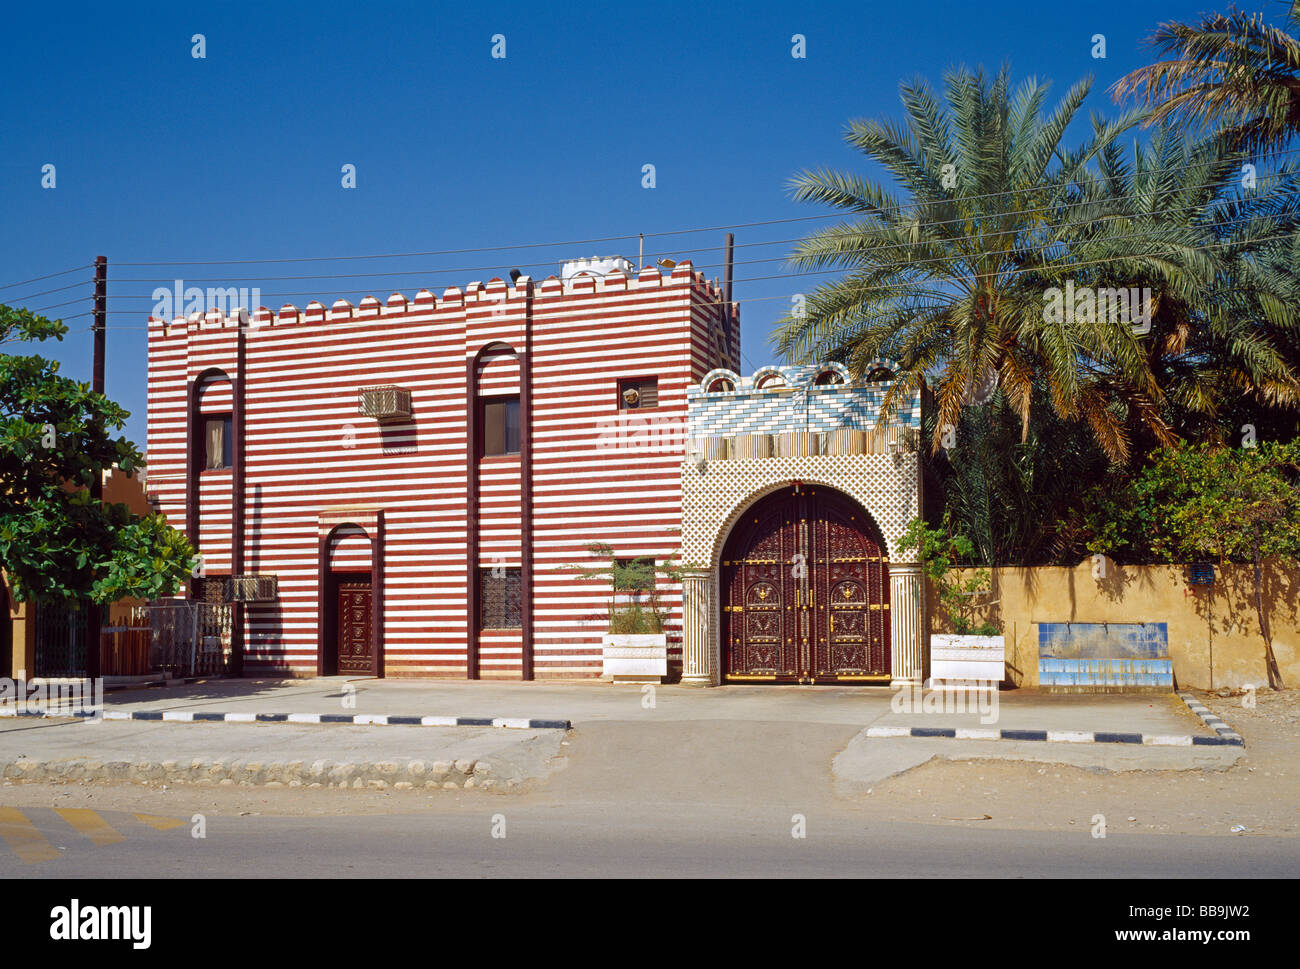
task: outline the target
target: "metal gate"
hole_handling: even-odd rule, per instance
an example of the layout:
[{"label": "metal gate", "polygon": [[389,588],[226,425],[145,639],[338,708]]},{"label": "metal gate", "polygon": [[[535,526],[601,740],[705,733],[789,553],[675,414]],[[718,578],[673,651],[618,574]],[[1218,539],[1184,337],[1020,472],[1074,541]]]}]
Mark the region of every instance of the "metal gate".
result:
[{"label": "metal gate", "polygon": [[60,601],[48,601],[35,604],[35,670],[33,675],[37,677],[82,677],[86,675],[87,644],[90,639],[89,620],[90,608],[87,602],[76,604]]},{"label": "metal gate", "polygon": [[890,673],[888,565],[876,529],[864,511],[845,496],[824,487],[789,487],[758,502],[738,520],[724,548],[722,564],[724,675],[727,680],[813,683],[886,681]]},{"label": "metal gate", "polygon": [[232,645],[232,610],[229,604],[177,599],[155,601],[149,604],[151,636],[150,664],[153,669],[182,676],[216,675],[228,672]]}]

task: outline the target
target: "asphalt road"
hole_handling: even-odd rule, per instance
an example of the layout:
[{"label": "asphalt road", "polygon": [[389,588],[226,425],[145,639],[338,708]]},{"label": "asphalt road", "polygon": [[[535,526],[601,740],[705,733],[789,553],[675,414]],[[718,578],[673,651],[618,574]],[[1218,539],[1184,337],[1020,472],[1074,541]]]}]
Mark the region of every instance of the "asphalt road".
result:
[{"label": "asphalt road", "polygon": [[[806,838],[792,837],[791,815],[760,806],[740,817],[734,809],[703,806],[686,812],[677,804],[642,803],[638,812],[624,806],[516,805],[481,795],[477,802],[434,813],[313,818],[209,816],[205,839],[192,838],[190,824],[159,832],[106,812],[105,820],[126,836],[115,845],[75,844],[65,837],[57,859],[25,864],[9,853],[0,859],[0,878],[249,877],[584,877],[964,877],[1199,878],[1294,877],[1299,866],[1295,840],[1276,838],[1190,837],[1116,834],[1094,840],[1086,829],[1067,834],[882,822],[814,812],[806,817]],[[27,809],[38,829],[54,826],[40,809]]]},{"label": "asphalt road", "polygon": [[[541,789],[522,795],[446,792],[376,795],[344,791],[310,792],[329,809],[314,817],[294,790],[261,793],[134,790],[129,807],[124,789],[97,785],[92,800],[71,811],[31,797],[0,797],[0,878],[239,877],[700,877],[803,876],[826,877],[1293,877],[1300,868],[1300,838],[1119,833],[1095,840],[1086,824],[1062,830],[1020,830],[982,821],[899,821],[873,802],[834,796],[829,761],[857,732],[853,725],[680,720],[653,726],[642,723],[587,724],[569,736],[567,762]],[[207,796],[205,838],[193,838],[190,810]],[[232,798],[259,798],[243,816]],[[66,799],[86,793],[68,785]]]}]

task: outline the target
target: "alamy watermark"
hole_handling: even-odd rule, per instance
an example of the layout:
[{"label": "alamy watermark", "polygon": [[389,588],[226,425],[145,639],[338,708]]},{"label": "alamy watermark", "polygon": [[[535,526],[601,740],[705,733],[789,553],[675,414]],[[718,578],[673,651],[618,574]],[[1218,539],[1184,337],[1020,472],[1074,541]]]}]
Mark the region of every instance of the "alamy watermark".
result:
[{"label": "alamy watermark", "polygon": [[687,445],[688,431],[686,420],[679,418],[630,416],[599,420],[596,424],[596,450],[603,452],[636,452],[644,454],[681,453]]},{"label": "alamy watermark", "polygon": [[255,309],[261,305],[261,288],[211,287],[205,289],[196,286],[186,287],[183,280],[175,279],[173,288],[159,287],[154,289],[151,296],[156,301],[151,314],[156,319],[167,321],[197,313],[202,314],[213,308],[220,310],[226,318],[236,316],[240,309]]},{"label": "alamy watermark", "polygon": [[33,679],[0,677],[0,715],[8,714],[10,710],[18,714],[54,716],[102,718],[103,706],[104,682],[102,678],[39,678]]},{"label": "alamy watermark", "polygon": [[890,703],[891,711],[897,714],[934,714],[947,715],[971,713],[979,713],[981,725],[996,724],[999,719],[999,692],[997,683],[982,683],[978,686],[958,688],[926,689],[915,685],[902,687],[895,692]]},{"label": "alamy watermark", "polygon": [[1064,289],[1053,287],[1044,291],[1043,321],[1050,324],[1109,321],[1130,326],[1136,336],[1146,335],[1151,329],[1152,294],[1150,288],[1108,288],[1076,287],[1073,280],[1067,280]]}]

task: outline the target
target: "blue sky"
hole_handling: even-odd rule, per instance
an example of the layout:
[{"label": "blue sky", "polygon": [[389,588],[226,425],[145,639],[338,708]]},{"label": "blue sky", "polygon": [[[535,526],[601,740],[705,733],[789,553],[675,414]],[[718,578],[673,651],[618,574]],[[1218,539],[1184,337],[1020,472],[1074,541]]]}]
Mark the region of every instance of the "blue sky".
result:
[{"label": "blue sky", "polygon": [[[258,286],[268,306],[443,288],[504,275],[515,265],[543,278],[564,258],[617,253],[636,258],[637,233],[647,233],[646,256],[691,257],[708,276],[719,276],[724,230],[684,233],[680,230],[811,216],[819,210],[789,201],[786,182],[801,167],[867,168],[841,140],[845,122],[854,117],[900,117],[898,82],[920,73],[937,85],[948,66],[1011,63],[1015,76],[1051,78],[1057,98],[1080,76],[1096,76],[1087,109],[1115,112],[1105,88],[1148,58],[1144,42],[1156,24],[1224,6],[1208,0],[1100,0],[1086,4],[940,2],[585,5],[578,9],[540,3],[471,5],[322,2],[308,4],[10,4],[0,54],[0,286],[86,264],[102,253],[110,263],[107,393],[133,412],[126,433],[143,447],[145,435],[145,322],[159,284]],[[772,362],[770,327],[813,280],[755,278],[780,274],[795,239],[819,222],[737,227],[737,279],[747,368]],[[0,300],[71,317],[90,311],[90,268],[46,281],[0,289]],[[73,377],[90,380],[90,316],[81,315],[62,345],[39,348]],[[134,262],[283,258],[437,252],[414,258],[208,266],[128,266]],[[406,276],[277,280],[273,276],[410,272]],[[356,165],[356,189],[342,188],[340,168]],[[806,37],[806,58],[791,57],[793,34]],[[446,251],[536,244],[547,246],[458,254]],[[1091,56],[1096,33],[1106,35],[1106,59]],[[56,187],[41,188],[45,164],[55,165]],[[505,35],[505,59],[491,57],[495,34]],[[206,58],[192,57],[194,34],[205,36]],[[641,187],[645,164],[655,165],[655,188]]]}]

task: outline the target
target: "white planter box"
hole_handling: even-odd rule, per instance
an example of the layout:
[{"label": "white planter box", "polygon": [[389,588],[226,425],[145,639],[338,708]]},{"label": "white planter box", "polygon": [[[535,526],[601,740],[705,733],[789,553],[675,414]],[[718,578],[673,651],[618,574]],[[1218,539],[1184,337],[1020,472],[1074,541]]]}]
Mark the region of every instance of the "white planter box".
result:
[{"label": "white planter box", "polygon": [[614,682],[645,682],[658,683],[668,674],[666,634],[607,634],[602,637],[603,647],[603,676],[612,678]]},{"label": "white planter box", "polygon": [[943,634],[932,634],[930,638],[931,681],[934,688],[953,687],[967,688],[978,684],[1001,683],[1005,677],[1005,640],[1003,636],[986,636]]}]

